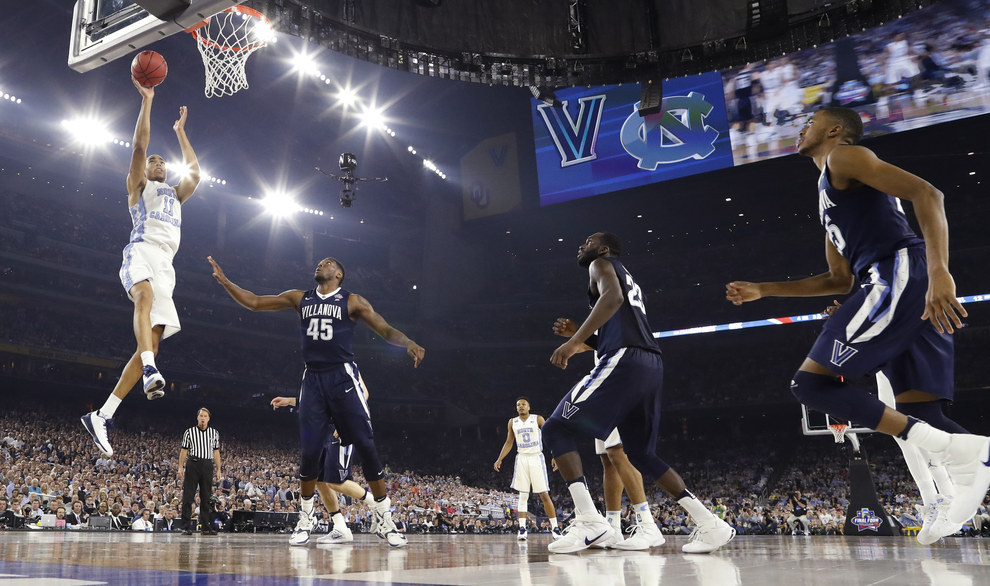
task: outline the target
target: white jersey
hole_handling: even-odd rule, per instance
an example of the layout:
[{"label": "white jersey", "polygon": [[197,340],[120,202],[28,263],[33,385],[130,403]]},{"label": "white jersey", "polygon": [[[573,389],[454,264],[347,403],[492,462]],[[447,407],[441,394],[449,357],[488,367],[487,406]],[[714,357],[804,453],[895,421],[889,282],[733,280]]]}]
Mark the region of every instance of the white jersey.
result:
[{"label": "white jersey", "polygon": [[541,432],[536,415],[530,414],[528,418],[524,421],[518,416],[512,419],[512,426],[518,453],[521,454],[537,454],[542,453],[542,439]]},{"label": "white jersey", "polygon": [[129,243],[146,242],[152,244],[174,256],[180,246],[181,206],[173,187],[163,182],[158,182],[149,180],[136,204],[129,208],[133,226]]}]

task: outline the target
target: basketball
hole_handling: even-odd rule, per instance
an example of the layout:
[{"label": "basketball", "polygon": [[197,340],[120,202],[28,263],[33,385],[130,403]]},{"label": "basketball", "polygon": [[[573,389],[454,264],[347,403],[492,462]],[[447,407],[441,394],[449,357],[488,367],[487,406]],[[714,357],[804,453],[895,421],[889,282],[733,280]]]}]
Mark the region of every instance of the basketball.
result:
[{"label": "basketball", "polygon": [[148,50],[140,53],[133,58],[131,65],[131,75],[137,80],[140,85],[149,88],[159,85],[165,78],[167,74],[167,64],[164,58],[158,53],[154,51]]}]

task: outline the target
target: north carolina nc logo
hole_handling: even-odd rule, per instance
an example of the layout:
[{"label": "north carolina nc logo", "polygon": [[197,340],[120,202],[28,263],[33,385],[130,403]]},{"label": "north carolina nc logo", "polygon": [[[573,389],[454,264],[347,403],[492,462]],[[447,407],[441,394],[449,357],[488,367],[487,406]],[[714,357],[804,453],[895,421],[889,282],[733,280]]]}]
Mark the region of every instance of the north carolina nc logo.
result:
[{"label": "north carolina nc logo", "polygon": [[858,512],[851,520],[852,524],[856,525],[859,531],[867,530],[877,531],[883,521],[879,516],[875,515],[873,511],[866,508],[862,508]]},{"label": "north carolina nc logo", "polygon": [[669,164],[692,158],[699,160],[704,159],[715,151],[714,143],[720,135],[718,131],[705,123],[705,118],[713,111],[713,106],[706,101],[704,95],[696,92],[691,92],[686,96],[671,96],[663,99],[663,115],[642,117],[638,114],[639,102],[633,105],[632,112],[624,123],[620,132],[620,140],[624,149],[632,156],[639,160],[638,167],[645,170],[655,170],[659,164]]}]

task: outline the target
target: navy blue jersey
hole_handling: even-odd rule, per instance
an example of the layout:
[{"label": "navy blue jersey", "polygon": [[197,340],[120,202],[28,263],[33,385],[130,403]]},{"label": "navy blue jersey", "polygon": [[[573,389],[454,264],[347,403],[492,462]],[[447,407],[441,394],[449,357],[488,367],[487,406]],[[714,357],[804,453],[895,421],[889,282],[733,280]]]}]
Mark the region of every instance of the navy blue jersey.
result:
[{"label": "navy blue jersey", "polygon": [[354,358],[352,345],[355,323],[348,315],[348,300],[350,292],[339,288],[326,296],[321,296],[316,289],[305,292],[300,304],[301,326],[303,359],[307,365],[318,366],[336,365],[353,362]]},{"label": "navy blue jersey", "polygon": [[890,257],[899,249],[924,243],[909,226],[899,199],[866,185],[846,190],[837,189],[830,184],[827,165],[823,170],[818,182],[820,219],[832,244],[849,261],[853,274],[863,279],[862,271],[878,260]]},{"label": "navy blue jersey", "polygon": [[[619,281],[623,295],[623,304],[609,320],[598,329],[596,351],[599,357],[621,348],[635,347],[659,353],[660,349],[653,335],[646,317],[645,300],[640,288],[619,260],[613,257],[602,257],[612,264]],[[589,298],[593,307],[600,295],[595,294],[589,289]]]}]

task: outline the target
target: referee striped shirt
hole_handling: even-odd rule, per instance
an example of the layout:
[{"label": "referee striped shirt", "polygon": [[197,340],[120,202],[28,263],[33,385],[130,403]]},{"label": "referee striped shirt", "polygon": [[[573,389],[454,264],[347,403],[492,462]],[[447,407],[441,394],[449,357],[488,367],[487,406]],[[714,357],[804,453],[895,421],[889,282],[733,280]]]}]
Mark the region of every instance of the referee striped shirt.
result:
[{"label": "referee striped shirt", "polygon": [[181,447],[188,450],[191,457],[201,459],[212,459],[214,450],[220,450],[219,439],[219,434],[215,429],[208,427],[204,430],[200,430],[197,425],[186,430],[183,435],[182,440]]}]

